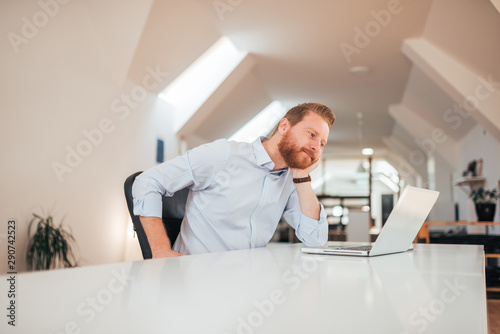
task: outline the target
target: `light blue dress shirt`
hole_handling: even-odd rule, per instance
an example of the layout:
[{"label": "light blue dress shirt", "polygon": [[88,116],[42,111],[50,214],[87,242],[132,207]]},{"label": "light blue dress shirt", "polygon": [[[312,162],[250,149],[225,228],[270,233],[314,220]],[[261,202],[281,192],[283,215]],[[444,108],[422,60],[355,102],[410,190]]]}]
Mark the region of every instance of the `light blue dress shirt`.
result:
[{"label": "light blue dress shirt", "polygon": [[138,177],[133,184],[134,214],[151,217],[162,217],[162,195],[170,196],[177,191],[186,187],[190,189],[186,206],[186,213],[182,223],[180,233],[173,247],[174,250],[184,254],[194,254],[252,248],[265,246],[272,237],[282,216],[287,223],[294,228],[298,239],[309,246],[321,246],[326,243],[328,235],[328,226],[324,209],[321,204],[320,221],[312,219],[302,214],[297,193],[289,168],[273,171],[274,164],[261,143],[267,139],[262,137],[251,143],[242,143],[222,139],[195,148],[180,156],[147,170]]}]

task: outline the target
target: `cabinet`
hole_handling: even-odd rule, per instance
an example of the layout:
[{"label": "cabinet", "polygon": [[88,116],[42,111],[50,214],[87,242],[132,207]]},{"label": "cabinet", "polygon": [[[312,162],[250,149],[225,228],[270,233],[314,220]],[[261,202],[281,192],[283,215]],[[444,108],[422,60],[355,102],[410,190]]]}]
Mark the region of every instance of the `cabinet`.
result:
[{"label": "cabinet", "polygon": [[[487,229],[488,226],[500,226],[500,222],[466,222],[468,221],[450,222],[436,221],[434,222],[425,222],[422,227],[418,234],[417,238],[423,240],[427,243],[430,243],[429,226],[433,225],[434,226],[440,225],[441,226],[447,225],[450,226],[483,226]],[[500,252],[496,251],[497,252],[489,252],[488,249],[485,249],[485,259],[486,257],[485,263],[488,263],[487,259],[491,258],[495,258],[500,259]],[[496,292],[500,292],[500,286],[494,286],[488,287],[487,285],[487,291]]]}]

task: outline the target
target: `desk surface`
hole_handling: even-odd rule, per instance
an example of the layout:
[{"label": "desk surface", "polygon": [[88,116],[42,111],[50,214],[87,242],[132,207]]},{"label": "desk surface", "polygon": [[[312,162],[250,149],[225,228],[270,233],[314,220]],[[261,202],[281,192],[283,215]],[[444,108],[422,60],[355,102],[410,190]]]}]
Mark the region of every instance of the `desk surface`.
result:
[{"label": "desk surface", "polygon": [[[17,275],[16,328],[7,325],[8,318],[2,315],[0,333],[210,333],[225,334],[242,333],[440,333],[487,333],[484,264],[484,254],[481,246],[418,244],[412,252],[369,258],[301,254],[299,245],[275,244],[265,248],[173,258],[113,264]],[[1,276],[0,289],[4,306],[7,298],[7,276]]]}]

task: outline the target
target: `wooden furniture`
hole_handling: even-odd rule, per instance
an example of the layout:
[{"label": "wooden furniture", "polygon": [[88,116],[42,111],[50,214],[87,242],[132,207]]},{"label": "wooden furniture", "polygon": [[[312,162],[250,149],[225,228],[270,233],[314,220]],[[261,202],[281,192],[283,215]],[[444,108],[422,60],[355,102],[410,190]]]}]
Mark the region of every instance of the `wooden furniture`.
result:
[{"label": "wooden furniture", "polygon": [[[489,226],[500,226],[500,222],[476,222],[460,221],[456,222],[438,221],[432,222],[425,222],[419,232],[416,239],[425,240],[425,243],[430,243],[429,230],[429,226],[483,226],[487,228]],[[485,258],[500,258],[500,253],[485,253]],[[487,287],[487,291],[500,292],[500,287]]]}]

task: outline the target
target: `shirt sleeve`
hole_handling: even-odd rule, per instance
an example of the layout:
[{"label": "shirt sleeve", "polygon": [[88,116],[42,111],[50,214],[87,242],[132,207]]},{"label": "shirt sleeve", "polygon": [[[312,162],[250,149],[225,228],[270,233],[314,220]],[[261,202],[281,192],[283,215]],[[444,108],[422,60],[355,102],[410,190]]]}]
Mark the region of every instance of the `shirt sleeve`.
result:
[{"label": "shirt sleeve", "polygon": [[219,171],[224,168],[229,155],[229,146],[227,140],[222,139],[208,144],[202,145],[189,151],[184,156],[179,156],[149,169],[145,171],[137,177],[133,184],[132,191],[134,206],[134,214],[147,217],[162,217],[162,196],[171,196],[177,191],[188,187],[193,190],[200,190],[204,189],[210,185]]},{"label": "shirt sleeve", "polygon": [[286,205],[283,217],[287,223],[295,229],[295,233],[298,239],[309,247],[323,246],[328,241],[328,225],[326,219],[326,214],[323,206],[320,202],[320,219],[316,220],[308,217],[301,212],[299,200],[296,190],[293,190]]}]

